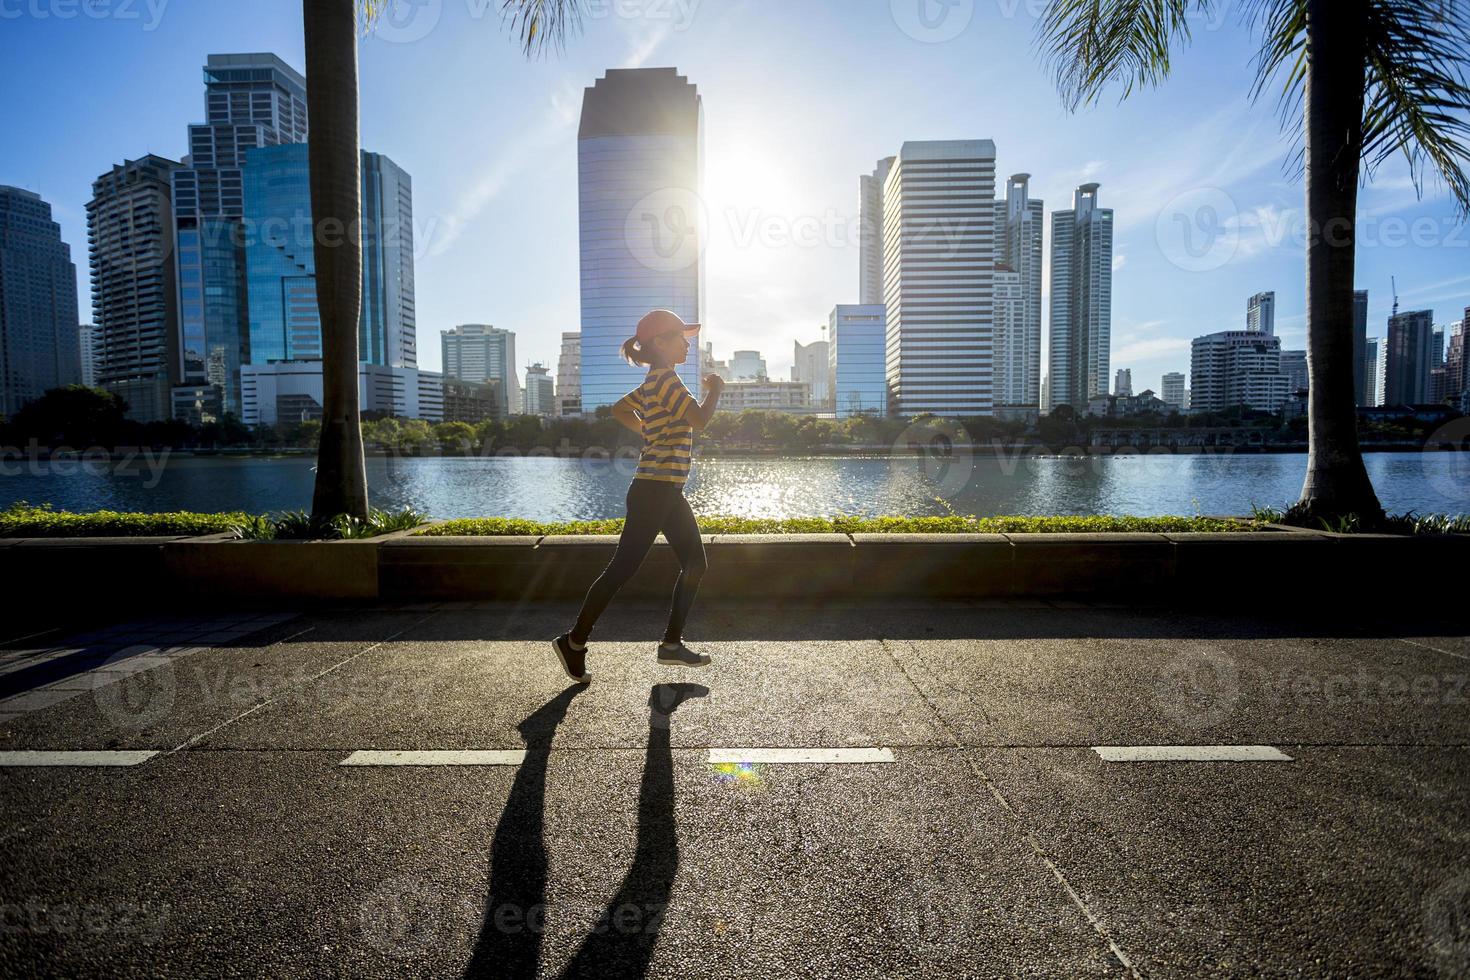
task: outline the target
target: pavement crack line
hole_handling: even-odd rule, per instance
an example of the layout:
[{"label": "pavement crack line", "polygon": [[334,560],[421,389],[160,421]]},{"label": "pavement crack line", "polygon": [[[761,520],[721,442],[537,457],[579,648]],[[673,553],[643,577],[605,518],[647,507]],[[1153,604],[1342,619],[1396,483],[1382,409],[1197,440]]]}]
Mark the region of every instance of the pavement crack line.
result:
[{"label": "pavement crack line", "polygon": [[[966,763],[984,784],[1003,810],[1011,816],[1034,853],[1044,863],[1075,907],[1080,911],[1120,964],[1136,980],[1143,980],[1143,974],[1101,921],[1073,887],[1063,871],[1049,855],[1029,826],[984,768],[974,761],[972,752],[965,752]],[[962,750],[966,748],[933,703],[915,681],[886,638],[879,637],[878,643],[889,656],[918,696],[933,714],[935,720],[956,748]]]},{"label": "pavement crack line", "polygon": [[226,727],[289,695],[293,695],[307,685],[384,645],[389,643],[437,615],[437,610],[418,619],[395,632],[375,642],[341,661],[326,668],[270,698],[260,702],[206,731],[195,735],[163,754],[167,756],[189,749]]}]

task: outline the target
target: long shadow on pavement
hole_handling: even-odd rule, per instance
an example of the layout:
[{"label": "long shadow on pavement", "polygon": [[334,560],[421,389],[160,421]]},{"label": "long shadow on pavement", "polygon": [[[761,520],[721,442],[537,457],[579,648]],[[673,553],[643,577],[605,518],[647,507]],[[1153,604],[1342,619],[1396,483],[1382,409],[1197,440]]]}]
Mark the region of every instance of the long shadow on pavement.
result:
[{"label": "long shadow on pavement", "polygon": [[463,973],[464,978],[535,977],[544,929],[544,912],[548,867],[544,836],[544,809],[546,773],[553,735],[573,698],[586,688],[580,684],[571,686],[532,713],[517,727],[526,743],[526,757],[519,767],[491,845],[489,889],[480,933],[470,961]]},{"label": "long shadow on pavement", "polygon": [[636,978],[646,976],[679,865],[679,850],[674,805],[674,778],[670,744],[670,715],[687,699],[708,696],[709,688],[694,683],[656,684],[650,692],[649,735],[639,796],[639,819],[635,857],[617,893],[608,904],[590,936],[586,937],[561,975],[567,978],[596,977]]}]

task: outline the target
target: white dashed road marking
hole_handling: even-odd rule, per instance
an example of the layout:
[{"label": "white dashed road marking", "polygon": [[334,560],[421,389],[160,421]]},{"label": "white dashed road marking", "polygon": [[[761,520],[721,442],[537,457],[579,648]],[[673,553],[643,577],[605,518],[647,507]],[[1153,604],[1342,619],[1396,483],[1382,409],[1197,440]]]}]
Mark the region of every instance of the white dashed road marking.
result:
[{"label": "white dashed road marking", "polygon": [[121,751],[19,751],[0,751],[0,767],[114,767],[139,765],[160,753],[151,750]]},{"label": "white dashed road marking", "polygon": [[794,763],[811,764],[834,763],[894,763],[892,749],[873,747],[857,748],[709,748],[708,762],[713,764],[724,763],[771,763],[775,764]]},{"label": "white dashed road marking", "polygon": [[1273,746],[1251,745],[1213,745],[1197,746],[1170,745],[1166,746],[1094,746],[1093,750],[1106,762],[1215,761],[1224,762],[1293,761],[1292,757]]}]

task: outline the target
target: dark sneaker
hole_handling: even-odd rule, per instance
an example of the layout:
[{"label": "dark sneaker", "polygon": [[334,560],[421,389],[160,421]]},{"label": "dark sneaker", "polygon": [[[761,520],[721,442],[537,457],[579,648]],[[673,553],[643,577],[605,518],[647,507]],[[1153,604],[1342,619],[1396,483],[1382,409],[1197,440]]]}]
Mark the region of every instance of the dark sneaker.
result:
[{"label": "dark sneaker", "polygon": [[579,650],[574,650],[570,643],[569,634],[562,634],[551,641],[567,676],[577,683],[586,684],[592,679],[585,669],[586,648]]},{"label": "dark sneaker", "polygon": [[709,655],[695,653],[681,642],[676,644],[659,643],[657,662],[662,665],[670,665],[690,667],[696,667],[708,665],[712,662]]}]

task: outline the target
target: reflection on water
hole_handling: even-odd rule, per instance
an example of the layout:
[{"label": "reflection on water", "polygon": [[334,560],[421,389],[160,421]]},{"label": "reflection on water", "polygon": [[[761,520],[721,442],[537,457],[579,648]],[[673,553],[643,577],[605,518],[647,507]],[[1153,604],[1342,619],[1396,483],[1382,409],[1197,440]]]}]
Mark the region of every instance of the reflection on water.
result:
[{"label": "reflection on water", "polygon": [[[688,491],[697,513],[754,516],[906,515],[963,514],[1240,514],[1253,504],[1284,505],[1298,497],[1307,465],[1305,454],[1159,455],[1082,458],[962,456],[951,459],[822,457],[698,460]],[[412,506],[439,518],[498,515],[545,520],[589,519],[622,516],[631,462],[527,457],[469,458],[377,458],[367,462],[373,504],[386,508]],[[175,456],[155,475],[142,465],[122,474],[105,465],[71,465],[58,474],[45,464],[10,464],[0,476],[0,506],[22,499],[70,510],[215,511],[239,509],[258,512],[310,507],[314,461],[304,458],[211,459]],[[1369,453],[1366,465],[1385,506],[1390,511],[1462,513],[1470,509],[1470,453]]]}]

